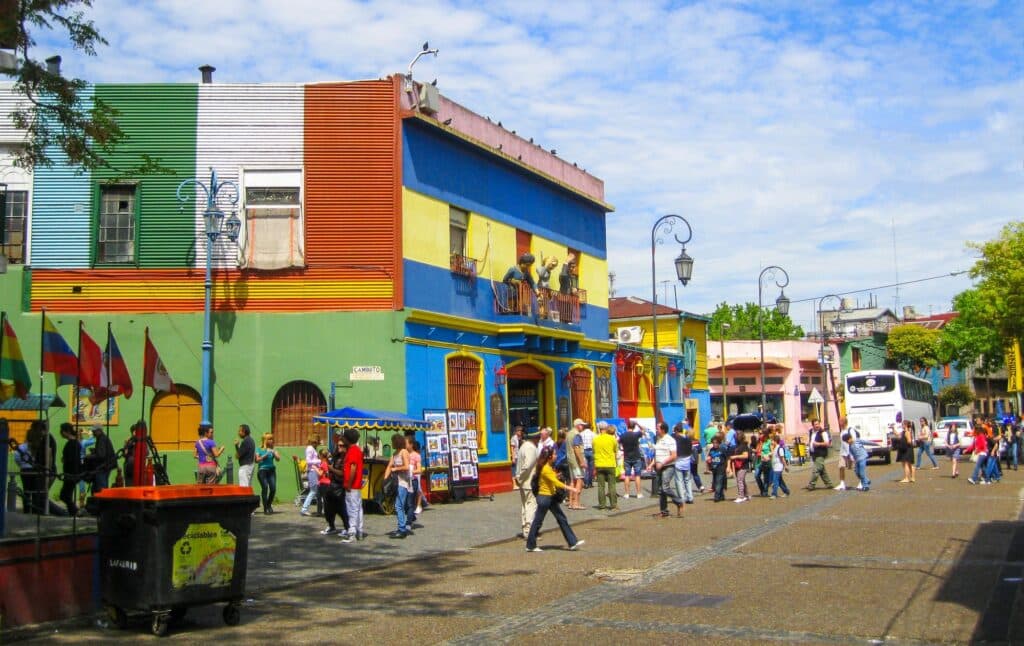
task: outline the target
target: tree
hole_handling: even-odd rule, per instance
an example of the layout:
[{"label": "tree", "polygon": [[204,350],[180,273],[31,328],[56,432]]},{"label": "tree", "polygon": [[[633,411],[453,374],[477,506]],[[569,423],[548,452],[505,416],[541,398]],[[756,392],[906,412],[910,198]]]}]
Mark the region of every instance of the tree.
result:
[{"label": "tree", "polygon": [[[742,305],[731,305],[721,302],[710,316],[709,331],[709,338],[716,341],[720,339],[723,323],[728,323],[730,328],[724,331],[725,339],[758,339],[758,304],[748,302]],[[764,339],[771,340],[800,339],[804,336],[803,328],[794,324],[788,315],[781,314],[772,307],[765,307],[763,316]]]},{"label": "tree", "polygon": [[979,251],[981,255],[970,271],[971,276],[978,280],[975,286],[979,316],[996,332],[1006,345],[1013,339],[1024,339],[1024,222],[1011,222],[1004,226],[998,237],[985,243],[968,243],[968,247]]},{"label": "tree", "polygon": [[922,373],[940,363],[939,354],[939,331],[912,324],[894,326],[888,334],[887,345],[887,354],[897,365],[900,369],[917,373]]},{"label": "tree", "polygon": [[944,411],[950,407],[955,408],[958,412],[961,407],[974,403],[974,394],[966,384],[954,384],[941,388],[938,394],[938,399]]},{"label": "tree", "polygon": [[990,374],[1002,367],[1004,360],[1004,347],[1008,344],[985,316],[986,307],[982,296],[978,289],[972,288],[958,294],[953,301],[953,308],[959,315],[944,327],[941,334],[939,355],[944,360],[954,362],[961,368],[969,367],[980,361],[979,373],[983,375]]},{"label": "tree", "polygon": [[[66,157],[68,164],[86,169],[113,168],[106,158],[126,136],[117,122],[118,111],[96,97],[87,105],[81,95],[87,85],[84,80],[62,76],[59,70],[32,58],[32,48],[37,44],[32,32],[55,29],[64,31],[74,49],[90,56],[96,56],[96,47],[107,43],[90,20],[86,20],[80,8],[92,7],[92,0],[0,0],[0,48],[13,49],[15,54],[14,66],[0,68],[0,72],[14,79],[14,91],[26,100],[10,114],[12,125],[26,133],[24,146],[14,151],[15,165],[22,167],[51,166],[54,147],[59,148]],[[145,155],[139,167],[131,169],[114,169],[126,174],[163,171],[158,162]]]}]

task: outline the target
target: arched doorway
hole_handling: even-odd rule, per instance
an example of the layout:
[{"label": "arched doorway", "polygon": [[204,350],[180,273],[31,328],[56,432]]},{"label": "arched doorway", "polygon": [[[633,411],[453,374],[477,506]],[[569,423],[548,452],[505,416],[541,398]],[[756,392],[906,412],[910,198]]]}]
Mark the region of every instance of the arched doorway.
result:
[{"label": "arched doorway", "polygon": [[518,426],[523,426],[528,433],[546,425],[555,426],[555,413],[552,371],[538,364],[523,362],[510,364],[507,368],[507,390],[509,427],[513,429]]},{"label": "arched doorway", "polygon": [[202,405],[199,393],[187,385],[175,384],[176,393],[164,392],[157,395],[152,403],[150,427],[151,436],[156,447],[159,451],[176,450],[191,450],[197,439],[197,431],[202,418]]},{"label": "arched doorway", "polygon": [[274,398],[272,406],[272,431],[275,437],[275,443],[279,446],[301,446],[305,444],[310,433],[313,429],[312,417],[327,411],[327,402],[322,392],[316,385],[306,381],[292,381],[281,387]]},{"label": "arched doorway", "polygon": [[569,372],[570,378],[572,419],[581,419],[593,425],[592,374],[589,369],[576,367]]}]

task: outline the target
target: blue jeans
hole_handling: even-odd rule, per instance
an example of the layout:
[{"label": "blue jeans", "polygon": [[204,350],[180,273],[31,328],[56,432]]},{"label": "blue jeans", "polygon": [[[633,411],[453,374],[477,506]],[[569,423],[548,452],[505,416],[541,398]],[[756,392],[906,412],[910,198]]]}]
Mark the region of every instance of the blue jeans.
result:
[{"label": "blue jeans", "polygon": [[691,470],[681,470],[677,468],[675,471],[675,484],[679,497],[688,503],[692,503],[694,499],[693,496],[693,479]]},{"label": "blue jeans", "polygon": [[1019,465],[1019,449],[1018,445],[1015,441],[1014,443],[1012,443],[1008,449],[1012,460],[1013,467],[1016,471]]},{"label": "blue jeans", "polygon": [[726,487],[727,486],[726,469],[724,465],[723,466],[712,470],[714,496],[714,500],[717,501],[724,500]]},{"label": "blue jeans", "polygon": [[672,502],[677,506],[683,504],[683,499],[680,495],[676,485],[674,464],[660,471],[656,470],[652,489],[658,493],[659,497],[659,507],[662,514],[668,514],[668,501],[671,497]]},{"label": "blue jeans", "polygon": [[867,459],[855,461],[854,468],[856,474],[865,491],[869,489],[871,483],[867,476]]},{"label": "blue jeans", "polygon": [[319,477],[315,471],[307,471],[308,493],[301,508],[301,512],[308,512],[310,505],[317,498],[318,484]]},{"label": "blue jeans", "polygon": [[985,475],[986,479],[990,480],[1000,480],[1002,475],[999,463],[999,459],[998,456],[992,456],[987,461]]},{"label": "blue jeans", "polygon": [[983,454],[979,454],[978,459],[976,463],[972,473],[971,480],[977,481],[979,477],[979,474],[983,475],[984,471],[987,461],[987,456]]},{"label": "blue jeans", "polygon": [[921,444],[918,448],[916,463],[916,468],[920,468],[922,462],[922,458],[926,455],[930,460],[934,468],[938,466],[933,454],[932,442],[929,441]]},{"label": "blue jeans", "polygon": [[537,508],[527,539],[526,549],[535,549],[538,535],[548,511],[554,516],[567,543],[571,547],[578,542],[576,537],[563,511],[558,503],[553,501],[552,496],[536,496]]},{"label": "blue jeans", "polygon": [[407,533],[410,528],[408,521],[407,510],[408,499],[411,493],[410,491],[400,486],[397,491],[395,503],[395,507],[397,519],[397,533]]},{"label": "blue jeans", "polygon": [[411,494],[410,492],[407,498],[406,509],[406,514],[410,528],[415,517],[415,512],[417,496],[420,489],[420,484],[419,477],[413,477],[411,483],[413,488]]},{"label": "blue jeans", "polygon": [[594,479],[594,454],[593,449],[585,449],[583,451],[586,464],[584,476],[584,485],[587,487],[591,487]]},{"label": "blue jeans", "polygon": [[690,471],[695,485],[698,490],[703,489],[703,484],[699,472],[700,462],[696,453],[692,458]]},{"label": "blue jeans", "polygon": [[781,488],[784,494],[789,495],[790,492],[783,479],[783,471],[773,471],[771,482],[771,494],[773,497],[778,495],[779,488]]},{"label": "blue jeans", "polygon": [[261,494],[264,511],[268,511],[272,508],[272,504],[276,495],[276,469],[258,469],[258,477],[261,487]]}]

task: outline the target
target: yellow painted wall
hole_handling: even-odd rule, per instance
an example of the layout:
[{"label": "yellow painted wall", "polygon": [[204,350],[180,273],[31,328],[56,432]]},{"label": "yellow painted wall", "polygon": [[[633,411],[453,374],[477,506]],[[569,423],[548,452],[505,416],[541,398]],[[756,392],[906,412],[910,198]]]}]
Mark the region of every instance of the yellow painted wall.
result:
[{"label": "yellow painted wall", "polygon": [[683,326],[683,336],[689,338],[695,339],[696,343],[696,374],[691,388],[698,389],[708,389],[707,332],[707,324],[705,321],[690,319],[686,319]]},{"label": "yellow painted wall", "polygon": [[[697,352],[696,361],[696,373],[692,386],[696,389],[708,389],[707,352],[707,330],[705,321],[686,318],[683,324],[682,337],[695,339]],[[658,333],[657,337],[659,350],[670,349],[681,351],[682,340],[679,335],[678,318],[667,316],[658,316]],[[643,330],[643,339],[640,345],[645,348],[653,348],[653,341],[651,333],[653,326],[651,319],[642,320],[636,319],[626,321],[618,320],[610,322],[610,331],[614,333],[619,327],[639,325]],[[665,359],[661,361],[663,368]]]},{"label": "yellow painted wall", "polygon": [[[403,258],[442,268],[449,268],[449,204],[421,194],[403,187]],[[469,218],[467,255],[478,260],[477,275],[491,280],[500,281],[509,267],[516,263],[516,228],[472,212]],[[583,254],[579,260],[580,276],[580,288],[587,291],[588,303],[607,309],[608,291],[607,261],[587,254]],[[554,255],[559,258],[558,272],[566,254],[566,245],[536,235],[532,237],[531,252],[537,259],[536,270],[543,255]]]}]

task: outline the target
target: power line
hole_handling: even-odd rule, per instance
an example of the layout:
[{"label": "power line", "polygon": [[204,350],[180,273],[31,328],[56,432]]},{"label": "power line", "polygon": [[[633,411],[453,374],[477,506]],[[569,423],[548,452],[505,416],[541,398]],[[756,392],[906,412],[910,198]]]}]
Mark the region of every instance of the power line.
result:
[{"label": "power line", "polygon": [[[913,280],[899,282],[886,285],[872,287],[856,290],[837,292],[833,295],[839,296],[867,292],[923,282],[957,276],[968,273],[968,270],[959,270],[961,271],[950,272],[946,274],[939,275]],[[806,298],[791,300],[791,303],[797,303],[818,301],[821,297]]]}]

